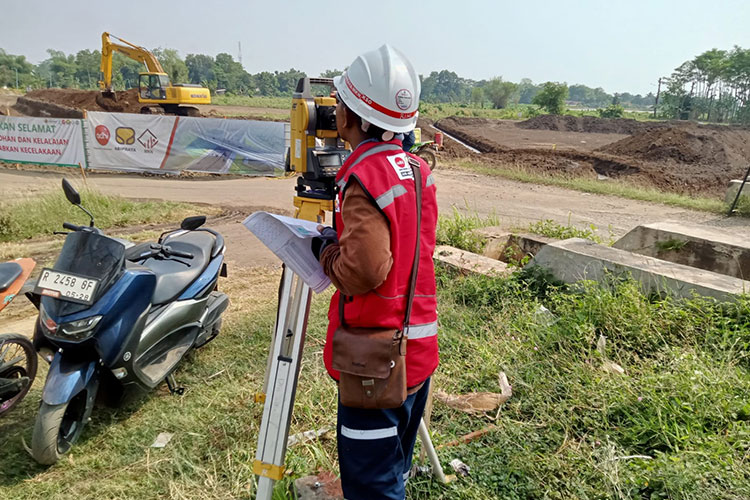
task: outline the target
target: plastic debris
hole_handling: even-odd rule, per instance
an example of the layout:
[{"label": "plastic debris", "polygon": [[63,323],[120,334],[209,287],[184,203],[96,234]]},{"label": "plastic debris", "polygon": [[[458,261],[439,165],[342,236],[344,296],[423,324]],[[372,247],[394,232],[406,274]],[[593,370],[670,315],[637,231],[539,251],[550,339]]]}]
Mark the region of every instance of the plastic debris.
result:
[{"label": "plastic debris", "polygon": [[162,432],[158,435],[156,439],[151,446],[153,448],[164,448],[170,441],[174,435],[173,433]]},{"label": "plastic debris", "polygon": [[461,477],[465,477],[469,476],[470,472],[470,467],[458,459],[454,459],[448,464],[453,468],[457,475]]},{"label": "plastic debris", "polygon": [[287,443],[287,449],[298,444],[315,440],[321,438],[326,438],[324,436],[332,430],[328,427],[324,427],[317,430],[312,430],[306,431],[289,436]]}]

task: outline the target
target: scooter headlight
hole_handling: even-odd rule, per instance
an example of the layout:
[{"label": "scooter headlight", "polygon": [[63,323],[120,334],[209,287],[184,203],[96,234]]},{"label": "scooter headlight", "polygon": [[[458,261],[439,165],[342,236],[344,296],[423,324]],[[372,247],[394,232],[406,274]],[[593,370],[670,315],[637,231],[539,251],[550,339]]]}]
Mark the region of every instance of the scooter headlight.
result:
[{"label": "scooter headlight", "polygon": [[93,335],[96,327],[103,317],[102,315],[98,315],[82,319],[61,324],[58,328],[58,332],[57,336],[61,338],[68,338],[76,340],[83,340]]}]

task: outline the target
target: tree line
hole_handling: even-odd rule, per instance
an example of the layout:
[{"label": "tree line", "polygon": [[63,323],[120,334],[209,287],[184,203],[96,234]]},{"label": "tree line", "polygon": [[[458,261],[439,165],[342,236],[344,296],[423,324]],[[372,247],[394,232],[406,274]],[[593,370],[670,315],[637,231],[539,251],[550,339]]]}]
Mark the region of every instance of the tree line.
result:
[{"label": "tree line", "polygon": [[[159,49],[152,50],[173,82],[201,84],[213,90],[238,95],[261,96],[290,96],[299,78],[305,76],[304,72],[292,68],[286,71],[249,73],[230,54],[221,53],[214,57],[203,54],[188,54],[183,60],[175,49]],[[0,49],[0,87],[39,88],[55,87],[64,88],[97,89],[100,76],[100,51],[86,49],[70,55],[50,48],[47,52],[49,57],[37,65],[32,64],[22,55],[11,55]],[[477,81],[463,78],[448,69],[422,76],[422,100],[426,102],[463,104],[484,107],[502,108],[519,103],[529,105],[544,87],[545,83],[535,84],[529,79],[523,79],[518,83],[505,81],[500,77]],[[627,93],[612,96],[600,88],[592,88],[579,84],[569,86],[567,99],[586,107],[598,108],[609,105],[615,100],[628,107],[641,108],[653,105],[654,95],[641,96]],[[138,85],[138,74],[145,70],[141,64],[115,52],[113,59],[112,85],[118,91]],[[324,72],[319,76],[332,77],[341,74],[340,70],[333,69]]]},{"label": "tree line", "polygon": [[711,49],[685,62],[675,69],[669,77],[660,79],[661,89],[657,110],[661,117],[672,119],[690,119],[724,123],[750,123],[750,50],[736,46],[731,50]]}]

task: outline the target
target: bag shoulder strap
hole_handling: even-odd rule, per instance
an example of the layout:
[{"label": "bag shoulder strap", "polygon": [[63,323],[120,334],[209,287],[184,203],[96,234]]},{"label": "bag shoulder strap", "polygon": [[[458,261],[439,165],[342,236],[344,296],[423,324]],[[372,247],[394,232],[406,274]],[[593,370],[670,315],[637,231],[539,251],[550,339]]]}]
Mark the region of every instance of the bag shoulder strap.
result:
[{"label": "bag shoulder strap", "polygon": [[[422,183],[422,179],[419,161],[407,156],[407,158],[412,169],[415,184],[416,200],[416,209],[417,221],[415,251],[410,278],[405,317],[403,327],[404,332],[408,328],[416,286],[419,260],[421,235]],[[339,295],[339,320],[341,327],[346,327],[344,315],[344,305],[346,298],[341,292]]]}]

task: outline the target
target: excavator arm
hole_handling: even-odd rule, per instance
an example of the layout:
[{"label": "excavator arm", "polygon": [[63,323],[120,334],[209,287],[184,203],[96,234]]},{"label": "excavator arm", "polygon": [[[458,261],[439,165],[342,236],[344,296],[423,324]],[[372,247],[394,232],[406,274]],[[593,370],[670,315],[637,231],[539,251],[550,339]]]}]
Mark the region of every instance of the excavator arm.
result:
[{"label": "excavator arm", "polygon": [[[166,73],[154,55],[148,50],[106,32],[105,31],[102,35],[101,62],[100,67],[102,78],[99,82],[100,88],[106,92],[112,92],[112,61],[114,52],[119,52],[128,57],[144,64],[149,72],[158,73]],[[111,38],[117,39],[121,44],[112,42]]]}]

